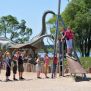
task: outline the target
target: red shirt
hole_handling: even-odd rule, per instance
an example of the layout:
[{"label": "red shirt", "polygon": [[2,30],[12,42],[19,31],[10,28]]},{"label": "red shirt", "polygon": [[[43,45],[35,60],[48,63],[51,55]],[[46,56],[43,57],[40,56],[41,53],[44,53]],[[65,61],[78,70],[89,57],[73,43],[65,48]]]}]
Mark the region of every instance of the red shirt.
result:
[{"label": "red shirt", "polygon": [[57,57],[54,57],[54,59],[53,63],[56,64],[57,64],[58,60]]},{"label": "red shirt", "polygon": [[49,65],[49,57],[46,56],[44,59],[45,64],[48,65]]},{"label": "red shirt", "polygon": [[71,30],[67,30],[66,32],[65,30],[65,35],[67,39],[73,39],[74,35],[73,31]]}]

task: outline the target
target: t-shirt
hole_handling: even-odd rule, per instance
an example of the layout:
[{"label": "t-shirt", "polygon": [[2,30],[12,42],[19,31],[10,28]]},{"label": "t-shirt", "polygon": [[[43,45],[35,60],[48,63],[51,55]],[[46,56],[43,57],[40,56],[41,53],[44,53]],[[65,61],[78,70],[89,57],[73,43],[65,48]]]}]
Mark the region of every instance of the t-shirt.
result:
[{"label": "t-shirt", "polygon": [[18,65],[23,64],[23,61],[22,56],[19,56],[18,61]]},{"label": "t-shirt", "polygon": [[45,57],[44,60],[45,64],[48,65],[49,63],[49,57]]},{"label": "t-shirt", "polygon": [[73,39],[74,33],[71,31],[65,31],[65,35],[67,39],[67,40],[72,39]]},{"label": "t-shirt", "polygon": [[54,59],[53,63],[56,64],[57,64],[58,59],[56,58],[58,57],[54,57]]}]

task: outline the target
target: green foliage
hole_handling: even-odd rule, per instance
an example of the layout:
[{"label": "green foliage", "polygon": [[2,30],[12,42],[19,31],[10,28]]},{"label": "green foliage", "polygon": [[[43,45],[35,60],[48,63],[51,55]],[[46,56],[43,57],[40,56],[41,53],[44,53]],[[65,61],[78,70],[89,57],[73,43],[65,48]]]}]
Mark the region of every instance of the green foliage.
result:
[{"label": "green foliage", "polygon": [[56,22],[56,18],[58,17],[54,16],[49,20],[48,21],[47,23],[52,24],[54,24]]},{"label": "green foliage", "polygon": [[50,25],[51,28],[50,29],[51,34],[54,35],[55,34],[56,26],[55,27],[56,20],[56,16],[54,16],[49,20],[48,20],[47,24]]},{"label": "green foliage", "polygon": [[[76,45],[77,43],[76,48],[77,46],[80,50],[82,54],[82,56],[89,56],[89,54],[91,46],[91,0],[71,0],[68,4],[64,11],[63,11],[61,15],[64,21],[66,26],[70,26],[74,31],[75,33],[75,35]],[[51,19],[50,18],[49,23],[54,24],[55,20],[54,22],[55,18],[53,16],[53,19]],[[59,18],[60,23],[59,21],[59,30],[60,30],[62,26],[61,21]],[[53,30],[51,30],[52,32],[50,33],[56,32]],[[53,26],[53,29],[54,29],[55,26]]]},{"label": "green foliage", "polygon": [[0,35],[1,35],[15,42],[19,43],[23,43],[27,41],[29,41],[30,37],[32,33],[32,29],[27,27],[26,25],[26,21],[25,20],[21,20],[21,22],[18,21],[17,18],[11,15],[6,15],[8,16],[2,16],[0,19]]},{"label": "green foliage", "polygon": [[80,61],[83,67],[87,70],[90,68],[91,68],[91,57],[84,57],[80,58]]}]

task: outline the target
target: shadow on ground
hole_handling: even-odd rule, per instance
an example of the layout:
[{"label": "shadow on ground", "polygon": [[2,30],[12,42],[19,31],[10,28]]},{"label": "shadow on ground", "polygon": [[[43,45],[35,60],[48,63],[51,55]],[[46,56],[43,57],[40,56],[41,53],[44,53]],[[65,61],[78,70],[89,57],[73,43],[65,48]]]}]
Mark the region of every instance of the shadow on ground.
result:
[{"label": "shadow on ground", "polygon": [[8,81],[4,80],[0,80],[0,82],[13,82],[24,81],[30,81],[34,79],[25,79],[23,80],[15,80],[17,81],[13,80]]},{"label": "shadow on ground", "polygon": [[80,77],[82,76],[77,76],[73,79],[77,82],[86,81],[90,81],[91,79],[91,78],[88,77],[84,78]]}]

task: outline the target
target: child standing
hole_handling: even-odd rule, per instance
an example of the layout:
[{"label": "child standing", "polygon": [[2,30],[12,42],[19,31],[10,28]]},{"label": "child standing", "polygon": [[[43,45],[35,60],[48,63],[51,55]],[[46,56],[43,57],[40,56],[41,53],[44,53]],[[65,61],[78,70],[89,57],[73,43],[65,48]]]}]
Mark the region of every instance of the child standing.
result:
[{"label": "child standing", "polygon": [[41,71],[41,66],[40,57],[38,56],[36,60],[36,64],[37,62],[36,66],[37,78],[41,79],[40,75]]},{"label": "child standing", "polygon": [[18,53],[17,51],[14,55],[13,60],[13,80],[17,80],[15,76],[17,72],[17,66],[18,62],[17,64],[18,60]]},{"label": "child standing", "polygon": [[6,51],[5,53],[5,57],[6,69],[6,82],[8,81],[12,81],[9,79],[9,77],[11,73],[11,58],[10,53]]},{"label": "child standing", "polygon": [[45,68],[44,73],[46,78],[50,78],[47,76],[47,74],[49,63],[49,59],[48,54],[45,54],[44,61],[44,70]]},{"label": "child standing", "polygon": [[55,78],[56,76],[56,69],[58,61],[57,56],[56,54],[53,60],[53,67],[52,74],[52,78]]}]

